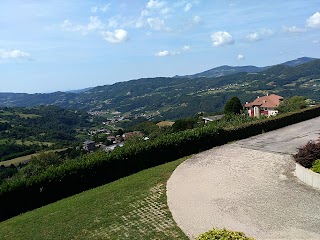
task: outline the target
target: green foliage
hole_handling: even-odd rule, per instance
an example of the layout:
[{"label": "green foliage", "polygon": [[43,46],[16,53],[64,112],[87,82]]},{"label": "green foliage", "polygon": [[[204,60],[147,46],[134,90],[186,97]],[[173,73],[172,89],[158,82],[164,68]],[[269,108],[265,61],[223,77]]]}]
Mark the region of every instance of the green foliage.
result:
[{"label": "green foliage", "polygon": [[134,126],[129,129],[131,131],[140,131],[147,135],[149,135],[153,133],[154,132],[156,132],[160,129],[159,128],[154,122],[149,121],[145,121],[145,122],[140,123]]},{"label": "green foliage", "polygon": [[[29,108],[5,108],[7,114],[0,114],[1,120],[8,122],[2,123],[0,127],[0,139],[25,140],[44,142],[51,142],[68,144],[75,141],[75,137],[77,133],[76,129],[84,128],[93,125],[88,120],[89,116],[86,112],[63,109],[56,106],[39,106],[41,107]],[[36,117],[25,117],[27,116],[38,116]]]},{"label": "green foliage", "polygon": [[280,113],[284,113],[297,111],[297,110],[306,108],[307,107],[306,98],[302,96],[293,96],[293,97],[285,99],[280,104],[277,108],[277,109],[279,112]]},{"label": "green foliage", "polygon": [[221,229],[217,229],[213,228],[213,229],[209,231],[202,234],[195,239],[198,240],[254,240],[254,238],[247,237],[244,233],[235,231],[231,231],[224,229],[226,228]]},{"label": "green foliage", "polygon": [[[320,107],[315,107],[293,113],[290,113],[261,120],[259,119],[249,120],[243,117],[239,117],[235,116],[222,121],[218,121],[200,128],[186,130],[184,131],[161,136],[151,141],[145,141],[130,145],[126,145],[109,153],[99,152],[84,155],[74,160],[64,161],[61,165],[49,167],[37,175],[26,178],[15,178],[5,181],[0,187],[0,205],[7,207],[1,211],[0,219],[4,219],[26,211],[91,188],[120,178],[142,170],[148,168],[186,156],[206,150],[229,142],[259,134],[263,131],[270,131],[312,118],[320,116]],[[19,205],[10,207],[10,203],[17,199],[25,199]],[[239,122],[245,122],[240,125]]]},{"label": "green foliage", "polygon": [[311,170],[317,173],[320,173],[320,159],[317,159],[314,163],[311,168]]},{"label": "green foliage", "polygon": [[243,108],[242,104],[241,103],[239,98],[237,97],[231,97],[233,98],[229,99],[227,103],[225,104],[224,109],[224,113],[227,114],[240,114],[242,112]]},{"label": "green foliage", "polygon": [[188,129],[192,129],[196,126],[198,119],[196,118],[187,118],[185,119],[180,119],[176,121],[175,122],[172,126],[173,131],[176,132],[183,131]]},{"label": "green foliage", "polygon": [[13,141],[8,141],[4,144],[0,144],[0,161],[4,161],[18,157],[28,155],[34,153],[39,150],[42,149],[40,146],[35,144],[31,145],[25,145],[17,144]]},{"label": "green foliage", "polygon": [[23,176],[28,178],[32,176],[36,176],[38,175],[50,167],[60,165],[63,161],[63,160],[60,156],[60,155],[55,152],[50,152],[44,153],[44,152],[37,155],[31,157],[31,158],[28,165],[21,170],[19,174]]},{"label": "green foliage", "polygon": [[6,167],[5,168],[4,166],[0,168],[0,184],[6,179],[11,177],[17,173],[18,171],[14,166]]}]

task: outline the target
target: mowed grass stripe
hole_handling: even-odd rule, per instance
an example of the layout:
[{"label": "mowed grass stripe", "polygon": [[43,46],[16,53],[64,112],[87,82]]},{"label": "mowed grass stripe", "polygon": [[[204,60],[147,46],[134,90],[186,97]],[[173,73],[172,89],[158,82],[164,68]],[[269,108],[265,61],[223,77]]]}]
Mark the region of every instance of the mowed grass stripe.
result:
[{"label": "mowed grass stripe", "polygon": [[43,207],[23,214],[0,223],[1,239],[71,239],[167,239],[188,239],[176,225],[167,206],[166,189],[166,183],[174,169],[187,158],[183,158],[175,161],[142,171],[138,173],[94,189],[89,190],[84,192]]}]

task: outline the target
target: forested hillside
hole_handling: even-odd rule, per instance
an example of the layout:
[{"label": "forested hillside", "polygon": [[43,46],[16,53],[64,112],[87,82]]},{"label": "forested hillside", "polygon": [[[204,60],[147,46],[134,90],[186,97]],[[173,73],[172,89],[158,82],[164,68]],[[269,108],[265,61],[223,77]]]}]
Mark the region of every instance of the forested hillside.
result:
[{"label": "forested hillside", "polygon": [[55,106],[39,106],[41,107],[27,108],[10,108],[6,107],[0,108],[0,162],[9,159],[34,153],[40,150],[68,147],[70,147],[73,143],[78,144],[79,140],[76,136],[82,133],[87,133],[87,129],[94,124],[91,117],[86,112],[77,110],[68,110]]},{"label": "forested hillside", "polygon": [[79,109],[89,111],[104,111],[108,113],[116,112],[122,115],[143,116],[147,116],[152,119],[174,119],[181,118],[193,115],[199,112],[217,112],[221,111],[224,105],[229,98],[233,96],[238,96],[242,102],[253,100],[256,96],[271,93],[275,93],[284,97],[288,97],[296,95],[302,95],[317,101],[320,100],[319,94],[320,88],[320,60],[316,60],[301,64],[297,60],[288,62],[285,64],[273,66],[264,71],[257,73],[245,72],[219,77],[210,77],[190,78],[186,77],[160,78],[149,78],[134,80],[108,85],[96,87],[84,92],[76,93],[69,93],[59,92],[48,94],[24,94],[0,93],[0,104],[3,106],[33,106],[43,104],[53,104],[62,107],[72,109]]}]

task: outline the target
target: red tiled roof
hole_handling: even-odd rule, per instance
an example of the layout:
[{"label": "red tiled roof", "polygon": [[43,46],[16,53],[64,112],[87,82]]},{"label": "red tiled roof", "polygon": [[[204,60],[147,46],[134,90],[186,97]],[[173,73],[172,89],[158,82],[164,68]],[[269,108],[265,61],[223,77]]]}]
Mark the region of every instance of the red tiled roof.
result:
[{"label": "red tiled roof", "polygon": [[256,98],[253,102],[246,104],[245,103],[245,107],[249,107],[258,106],[268,108],[274,108],[278,106],[283,98],[283,97],[273,94],[265,96]]}]

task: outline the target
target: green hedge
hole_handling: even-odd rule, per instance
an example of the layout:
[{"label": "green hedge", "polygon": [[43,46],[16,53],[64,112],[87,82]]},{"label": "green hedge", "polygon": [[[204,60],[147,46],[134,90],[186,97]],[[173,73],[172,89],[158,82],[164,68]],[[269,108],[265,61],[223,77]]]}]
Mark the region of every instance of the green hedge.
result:
[{"label": "green hedge", "polygon": [[[239,126],[226,128],[222,126],[211,125],[168,135],[162,136],[152,141],[148,141],[133,145],[129,145],[116,149],[110,153],[99,152],[82,156],[78,161],[71,160],[66,162],[58,167],[51,167],[41,174],[30,178],[19,178],[8,181],[0,186],[0,206],[7,206],[1,209],[0,221],[21,213],[44,205],[57,200],[123,177],[147,168],[162,164],[166,162],[172,161],[181,157],[196,153],[233,141],[241,139],[290,125],[305,120],[320,116],[320,107],[314,107],[309,109],[248,123],[240,124]],[[18,205],[11,204],[19,199],[21,200]]]}]

